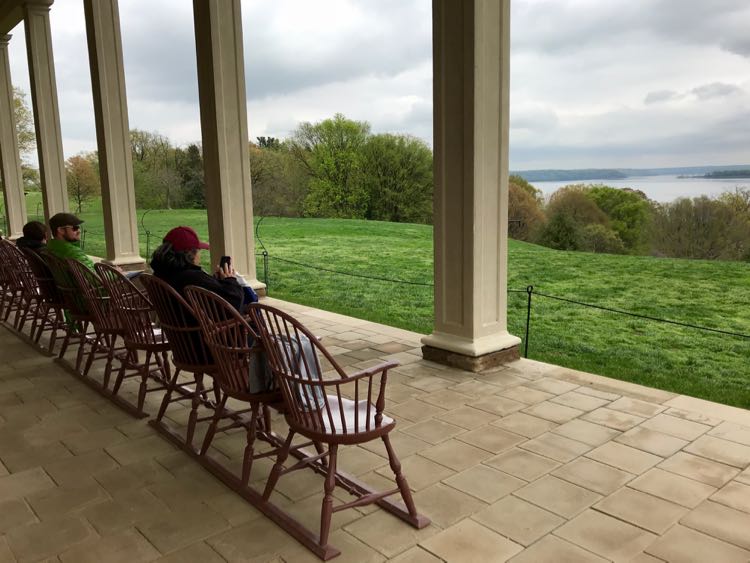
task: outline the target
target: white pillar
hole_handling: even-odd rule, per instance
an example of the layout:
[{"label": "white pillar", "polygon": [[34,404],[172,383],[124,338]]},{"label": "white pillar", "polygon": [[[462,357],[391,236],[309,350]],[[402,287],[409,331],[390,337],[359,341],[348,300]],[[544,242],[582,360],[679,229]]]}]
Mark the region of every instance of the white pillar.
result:
[{"label": "white pillar", "polygon": [[144,266],[145,262],[139,253],[132,160],[129,136],[129,128],[118,4],[118,0],[84,0],[87,37],[96,126],[106,246],[106,258],[109,263],[124,266]]},{"label": "white pillar", "polygon": [[507,333],[507,236],[509,92],[509,0],[433,0],[434,128],[434,169],[435,331],[423,339],[425,358],[479,371],[516,357],[520,339]]},{"label": "white pillar", "polygon": [[257,280],[253,234],[253,216],[250,174],[242,28],[240,0],[193,0],[194,18],[206,196],[212,263],[217,264],[220,255],[230,255],[236,270],[245,275],[249,283],[256,289],[264,289],[264,285]]},{"label": "white pillar", "polygon": [[27,218],[21,166],[15,122],[13,90],[9,64],[8,47],[11,35],[0,36],[0,172],[3,184],[6,221],[6,228],[2,235],[17,238],[22,235],[22,228]]},{"label": "white pillar", "polygon": [[31,89],[31,95],[35,121],[35,127],[45,214],[47,219],[56,213],[70,210],[67,190],[54,63],[49,16],[49,10],[54,0],[27,0],[24,4],[24,16]]}]

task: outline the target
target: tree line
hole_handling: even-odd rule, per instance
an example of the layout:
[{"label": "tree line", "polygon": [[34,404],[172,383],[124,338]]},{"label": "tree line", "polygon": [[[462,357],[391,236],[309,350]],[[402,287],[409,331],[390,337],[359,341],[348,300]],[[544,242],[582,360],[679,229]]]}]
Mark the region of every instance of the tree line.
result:
[{"label": "tree line", "polygon": [[695,259],[750,260],[750,188],[738,187],[715,198],[704,196],[692,198],[681,198],[669,203],[654,202],[639,190],[598,185],[573,184],[559,189],[545,201],[540,191],[519,176],[511,176],[509,186],[509,233],[512,238],[537,243],[554,249],[622,254],[632,254]]}]

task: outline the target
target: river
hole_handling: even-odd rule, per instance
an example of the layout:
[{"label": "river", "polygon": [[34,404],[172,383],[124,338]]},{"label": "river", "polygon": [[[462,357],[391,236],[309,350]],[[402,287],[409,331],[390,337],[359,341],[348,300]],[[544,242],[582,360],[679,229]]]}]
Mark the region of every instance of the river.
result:
[{"label": "river", "polygon": [[589,184],[602,184],[614,187],[628,187],[641,190],[651,199],[660,202],[669,202],[681,197],[716,196],[727,190],[732,191],[738,186],[750,187],[750,179],[717,179],[695,178],[680,178],[675,175],[659,175],[655,176],[630,177],[623,179],[611,179],[576,181],[549,181],[531,182],[533,186],[542,191],[546,197],[561,187],[578,183]]}]

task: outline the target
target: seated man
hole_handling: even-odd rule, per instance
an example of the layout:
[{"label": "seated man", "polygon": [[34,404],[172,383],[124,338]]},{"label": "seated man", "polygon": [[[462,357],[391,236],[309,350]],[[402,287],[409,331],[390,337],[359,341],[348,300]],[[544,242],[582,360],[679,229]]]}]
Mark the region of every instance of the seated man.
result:
[{"label": "seated man", "polygon": [[200,254],[201,250],[210,248],[208,244],[200,241],[196,232],[191,227],[179,226],[169,231],[164,238],[162,244],[154,251],[150,265],[155,275],[165,281],[183,296],[185,287],[193,285],[210,290],[223,298],[239,311],[243,309],[244,294],[243,288],[238,282],[234,269],[228,264],[221,268],[217,266],[214,277],[203,271],[200,265]]},{"label": "seated man", "polygon": [[47,242],[48,234],[47,228],[45,224],[38,221],[33,221],[26,223],[23,227],[23,236],[16,240],[16,246],[20,248],[27,248],[36,252],[44,248]]},{"label": "seated man", "polygon": [[83,221],[71,213],[59,213],[52,216],[49,221],[52,238],[47,244],[47,251],[53,255],[61,259],[70,258],[82,263],[91,270],[94,271],[94,263],[91,259],[80,247],[80,239],[81,235],[80,226]]}]

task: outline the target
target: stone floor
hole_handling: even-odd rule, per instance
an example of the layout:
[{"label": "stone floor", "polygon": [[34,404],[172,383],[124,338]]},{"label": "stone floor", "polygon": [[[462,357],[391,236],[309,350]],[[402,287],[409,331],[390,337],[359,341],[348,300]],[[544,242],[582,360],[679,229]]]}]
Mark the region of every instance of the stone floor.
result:
[{"label": "stone floor", "polygon": [[[286,303],[274,302],[301,318],[350,371],[392,358],[402,364],[389,375],[387,412],[399,422],[393,438],[419,509],[433,520],[429,527],[419,532],[377,508],[353,509],[336,514],[331,542],[343,551],[338,561],[507,561],[750,561],[750,412],[524,359],[488,374],[477,375],[421,361],[418,334]],[[81,383],[53,360],[37,352],[5,328],[0,328],[0,560],[9,561],[176,561],[316,561],[304,548],[155,432],[144,420],[135,420]],[[322,478],[298,472],[279,485],[281,503],[315,529],[322,495]],[[383,448],[377,444],[343,449],[339,466],[368,482],[385,485],[390,474]],[[242,432],[217,437],[215,452],[234,464],[244,444]],[[185,423],[187,409],[175,406],[168,413],[174,424]],[[160,398],[150,396],[147,409],[153,414]]]}]

